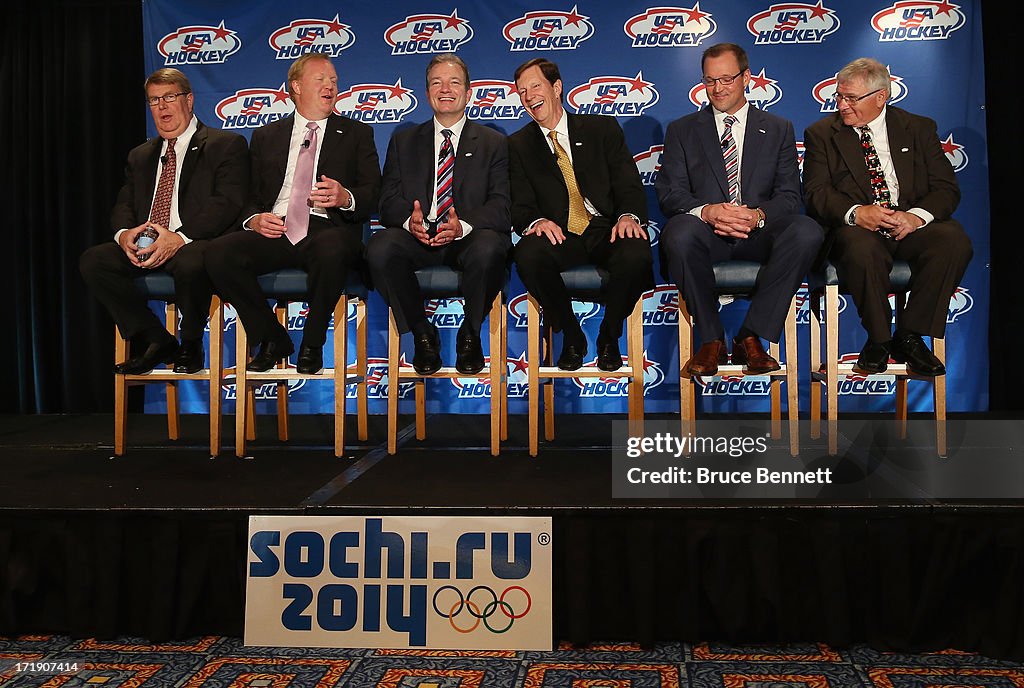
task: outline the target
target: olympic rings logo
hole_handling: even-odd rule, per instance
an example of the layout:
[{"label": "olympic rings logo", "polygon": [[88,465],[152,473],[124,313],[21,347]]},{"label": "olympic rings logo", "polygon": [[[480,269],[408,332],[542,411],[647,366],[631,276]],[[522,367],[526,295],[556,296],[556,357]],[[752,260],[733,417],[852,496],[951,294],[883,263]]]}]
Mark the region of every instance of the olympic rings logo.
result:
[{"label": "olympic rings logo", "polygon": [[[448,619],[450,624],[455,631],[465,634],[471,633],[479,627],[481,623],[492,633],[499,634],[507,632],[516,620],[525,617],[532,607],[532,599],[528,591],[520,586],[508,586],[499,596],[491,587],[484,585],[475,586],[465,595],[453,585],[444,585],[434,593],[432,603],[435,613]],[[472,619],[464,626],[460,626],[456,621],[465,610]],[[477,593],[489,594],[492,599],[481,605],[482,601],[474,601],[473,596]],[[515,611],[512,602],[505,598],[521,603],[525,600],[525,608],[520,613]],[[447,599],[439,601],[443,593],[448,590],[452,591],[458,596],[444,595],[451,600],[450,606]],[[493,627],[490,620],[500,609],[501,615]],[[511,597],[510,593],[519,593]],[[525,599],[513,599],[520,596]],[[501,617],[508,620],[506,624]]]}]

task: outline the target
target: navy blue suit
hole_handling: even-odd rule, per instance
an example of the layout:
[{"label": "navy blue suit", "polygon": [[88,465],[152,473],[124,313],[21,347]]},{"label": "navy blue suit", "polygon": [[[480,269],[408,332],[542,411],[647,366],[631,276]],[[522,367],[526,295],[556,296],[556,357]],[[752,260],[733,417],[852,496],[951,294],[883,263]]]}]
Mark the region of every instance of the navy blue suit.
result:
[{"label": "navy blue suit", "polygon": [[764,211],[765,227],[752,233],[747,239],[733,239],[715,235],[713,227],[688,212],[701,205],[728,202],[729,198],[722,147],[711,107],[672,122],[667,129],[660,170],[655,184],[661,208],[668,220],[661,236],[662,265],[681,290],[704,343],[725,337],[719,317],[714,282],[713,263],[729,260],[749,260],[763,263],[743,326],[768,340],[778,342],[792,295],[796,292],[822,243],[824,233],[814,221],[800,213],[800,186],[794,132],[791,122],[750,106],[747,111],[740,168],[741,204]]}]

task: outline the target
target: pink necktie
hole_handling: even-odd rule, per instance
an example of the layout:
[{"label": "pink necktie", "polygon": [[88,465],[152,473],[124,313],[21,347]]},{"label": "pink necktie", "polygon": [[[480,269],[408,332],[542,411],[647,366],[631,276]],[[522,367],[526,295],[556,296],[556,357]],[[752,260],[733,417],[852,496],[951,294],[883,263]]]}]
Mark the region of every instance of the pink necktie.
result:
[{"label": "pink necktie", "polygon": [[313,185],[314,167],[314,162],[317,146],[317,133],[318,125],[314,122],[308,122],[306,126],[309,132],[300,148],[297,159],[287,211],[286,222],[286,236],[293,245],[298,243],[305,238],[308,232],[310,209],[308,203],[309,196]]},{"label": "pink necktie", "polygon": [[170,211],[173,194],[176,168],[176,159],[175,148],[176,138],[167,141],[167,149],[163,161],[163,166],[152,205],[150,216],[151,221],[167,229],[170,218]]}]

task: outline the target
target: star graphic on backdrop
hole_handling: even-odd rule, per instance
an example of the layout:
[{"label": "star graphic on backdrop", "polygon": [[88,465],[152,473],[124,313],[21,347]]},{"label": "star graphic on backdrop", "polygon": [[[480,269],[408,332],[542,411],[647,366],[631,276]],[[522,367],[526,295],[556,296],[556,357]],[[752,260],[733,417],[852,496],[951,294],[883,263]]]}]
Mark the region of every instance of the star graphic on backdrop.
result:
[{"label": "star graphic on backdrop", "polygon": [[281,102],[287,102],[290,96],[283,81],[278,90],[274,91],[274,104]]},{"label": "star graphic on backdrop", "polygon": [[947,137],[947,138],[941,141],[942,152],[947,155],[951,155],[963,149],[963,146],[953,141],[952,132]]},{"label": "star graphic on backdrop", "polygon": [[761,72],[756,75],[751,74],[750,90],[757,88],[764,90],[766,90],[768,86],[776,84],[777,80],[771,79],[765,76],[764,69],[762,66]]},{"label": "star graphic on backdrop", "polygon": [[630,85],[629,92],[642,91],[647,87],[651,86],[653,82],[647,82],[643,80],[642,71],[639,71],[635,78],[631,80],[626,80]]},{"label": "star graphic on backdrop", "polygon": [[528,373],[528,363],[525,352],[515,359],[508,359],[507,362],[511,367],[509,371],[510,375],[521,372],[524,373]]},{"label": "star graphic on backdrop", "polygon": [[589,18],[577,13],[577,8],[578,7],[574,6],[571,11],[568,15],[566,19],[566,25],[578,26],[581,21]]},{"label": "star graphic on backdrop", "polygon": [[340,23],[338,14],[336,14],[332,21],[327,22],[329,28],[327,33],[329,34],[333,33],[341,35],[341,31],[349,28],[347,25]]},{"label": "star graphic on backdrop", "polygon": [[409,93],[411,93],[411,89],[407,89],[402,86],[401,78],[399,78],[394,86],[386,87],[390,94],[388,99],[395,98],[400,98]]},{"label": "star graphic on backdrop", "polygon": [[682,12],[688,16],[687,23],[692,22],[698,22],[708,16],[708,13],[702,12],[699,6],[699,2],[697,2],[692,9],[682,9]]},{"label": "star graphic on backdrop", "polygon": [[219,25],[214,31],[214,40],[226,40],[236,33],[225,28],[224,21],[222,20]]},{"label": "star graphic on backdrop", "polygon": [[465,20],[457,17],[457,9],[453,11],[451,16],[446,19],[446,28],[458,28]]},{"label": "star graphic on backdrop", "polygon": [[811,11],[811,19],[823,18],[834,12],[827,8],[823,8],[822,0],[819,0],[817,4],[813,8]]},{"label": "star graphic on backdrop", "polygon": [[958,9],[958,6],[957,6],[944,0],[938,5],[936,14],[943,14],[950,15],[953,10]]}]

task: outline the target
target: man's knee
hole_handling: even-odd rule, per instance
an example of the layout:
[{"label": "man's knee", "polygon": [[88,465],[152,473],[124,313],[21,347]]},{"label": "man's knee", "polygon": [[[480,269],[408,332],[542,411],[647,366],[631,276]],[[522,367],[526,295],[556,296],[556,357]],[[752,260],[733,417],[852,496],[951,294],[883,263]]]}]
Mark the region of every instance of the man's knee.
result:
[{"label": "man's knee", "polygon": [[669,256],[683,256],[695,249],[707,247],[713,234],[707,224],[686,212],[674,216],[667,221],[663,230],[659,241]]}]

